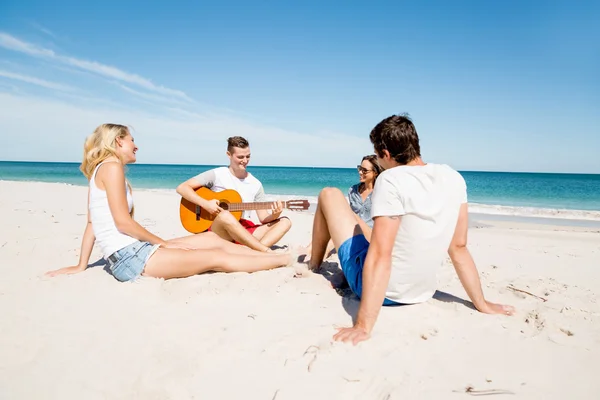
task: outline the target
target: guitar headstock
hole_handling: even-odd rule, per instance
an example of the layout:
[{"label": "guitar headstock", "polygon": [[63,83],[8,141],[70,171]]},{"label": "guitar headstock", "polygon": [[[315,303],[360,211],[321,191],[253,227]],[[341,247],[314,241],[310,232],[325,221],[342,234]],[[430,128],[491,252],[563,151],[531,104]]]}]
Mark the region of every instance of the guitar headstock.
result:
[{"label": "guitar headstock", "polygon": [[308,200],[303,200],[297,199],[299,200],[291,200],[285,201],[285,208],[294,211],[309,210],[307,209],[311,206]]}]

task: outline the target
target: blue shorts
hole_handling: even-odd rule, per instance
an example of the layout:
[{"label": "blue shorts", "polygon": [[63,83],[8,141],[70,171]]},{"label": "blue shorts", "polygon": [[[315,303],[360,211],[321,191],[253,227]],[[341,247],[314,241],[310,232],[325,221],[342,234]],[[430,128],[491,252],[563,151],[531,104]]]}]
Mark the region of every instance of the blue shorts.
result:
[{"label": "blue shorts", "polygon": [[[369,243],[363,234],[359,234],[348,239],[338,248],[338,257],[340,261],[341,268],[352,292],[361,298],[362,292],[362,276],[364,264],[369,247]],[[401,304],[385,298],[383,302],[384,306],[398,305]]]},{"label": "blue shorts", "polygon": [[107,260],[111,272],[116,279],[122,282],[133,280],[141,275],[148,259],[160,245],[153,245],[148,242],[137,241],[115,252],[108,257]]}]

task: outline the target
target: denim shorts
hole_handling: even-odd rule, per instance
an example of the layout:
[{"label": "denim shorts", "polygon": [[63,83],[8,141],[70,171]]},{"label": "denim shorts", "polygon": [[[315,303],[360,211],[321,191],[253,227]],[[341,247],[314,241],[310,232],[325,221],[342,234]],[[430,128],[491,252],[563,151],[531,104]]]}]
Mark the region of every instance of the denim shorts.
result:
[{"label": "denim shorts", "polygon": [[108,257],[107,260],[111,272],[116,279],[122,282],[130,281],[140,276],[143,271],[148,258],[158,249],[159,245],[153,245],[148,242],[137,241],[115,252]]},{"label": "denim shorts", "polygon": [[[364,263],[366,258],[369,247],[369,243],[363,234],[359,234],[344,241],[338,250],[338,256],[341,268],[352,292],[361,298],[362,292],[362,280]],[[400,305],[401,304],[385,298],[383,302],[384,306]]]}]

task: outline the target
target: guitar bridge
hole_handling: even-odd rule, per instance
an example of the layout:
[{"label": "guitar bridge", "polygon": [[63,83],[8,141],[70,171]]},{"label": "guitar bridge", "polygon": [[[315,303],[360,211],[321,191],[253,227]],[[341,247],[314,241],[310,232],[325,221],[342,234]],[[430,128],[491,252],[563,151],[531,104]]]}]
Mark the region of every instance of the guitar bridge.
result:
[{"label": "guitar bridge", "polygon": [[196,205],[195,209],[196,221],[199,221],[200,219],[201,211],[201,207],[197,205]]}]

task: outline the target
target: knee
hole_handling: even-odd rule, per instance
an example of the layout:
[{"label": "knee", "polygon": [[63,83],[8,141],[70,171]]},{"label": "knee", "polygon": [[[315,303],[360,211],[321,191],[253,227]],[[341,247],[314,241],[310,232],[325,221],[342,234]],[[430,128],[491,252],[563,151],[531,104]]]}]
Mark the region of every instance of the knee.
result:
[{"label": "knee", "polygon": [[319,200],[320,202],[341,195],[343,198],[343,194],[340,189],[333,187],[326,187],[321,190],[321,191],[319,195]]},{"label": "knee", "polygon": [[216,223],[224,225],[231,225],[238,222],[236,218],[228,211],[223,210],[216,217],[214,221]]},{"label": "knee", "polygon": [[281,217],[279,220],[278,224],[281,224],[286,233],[287,232],[291,229],[292,224],[291,220],[287,217]]}]

